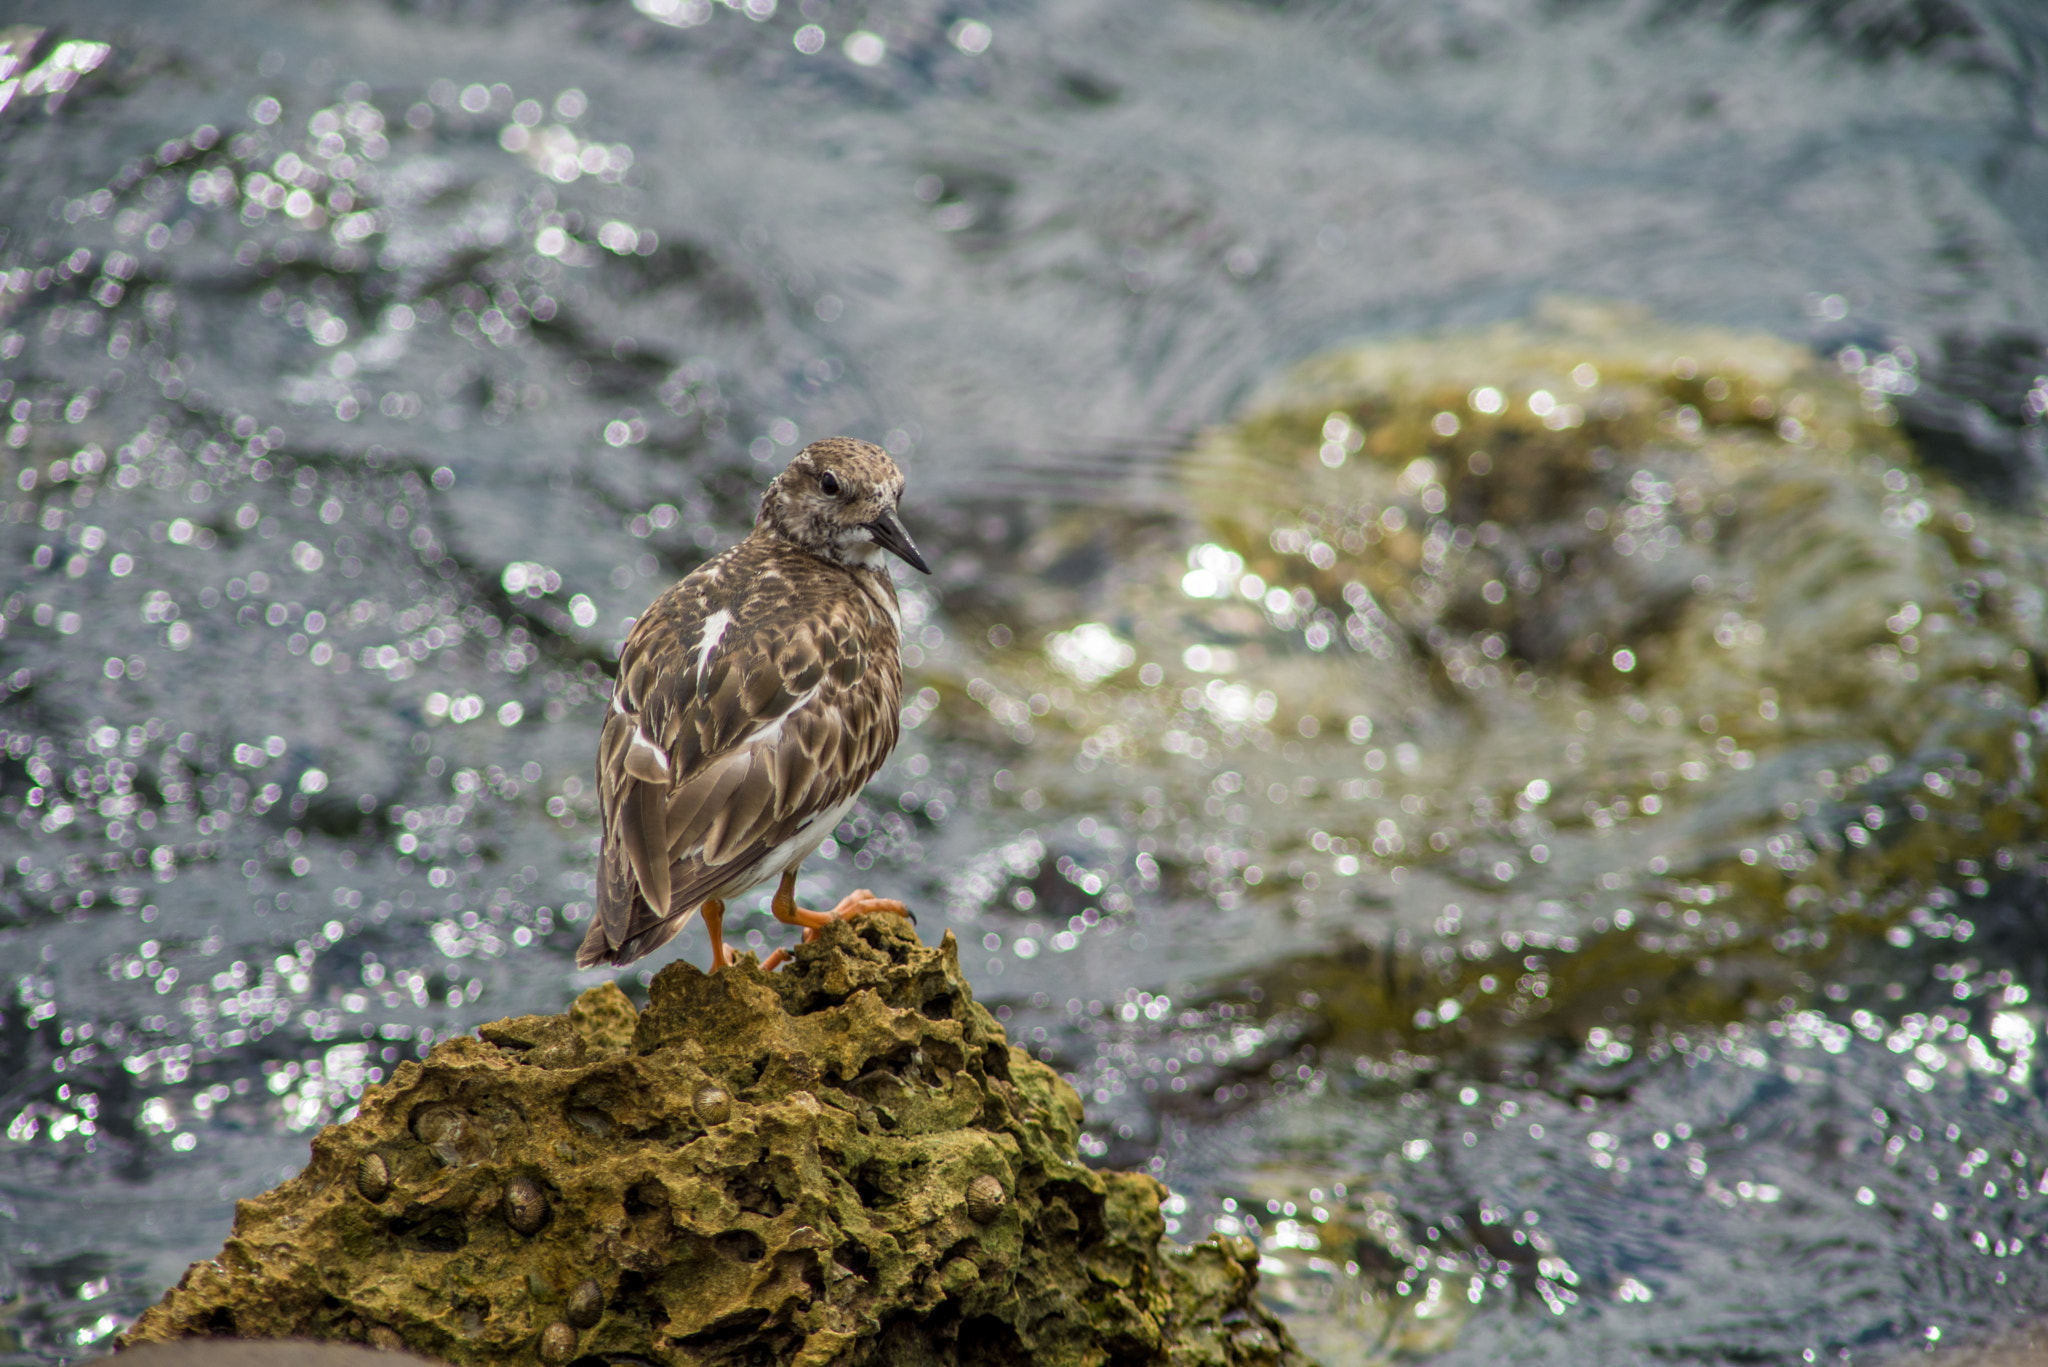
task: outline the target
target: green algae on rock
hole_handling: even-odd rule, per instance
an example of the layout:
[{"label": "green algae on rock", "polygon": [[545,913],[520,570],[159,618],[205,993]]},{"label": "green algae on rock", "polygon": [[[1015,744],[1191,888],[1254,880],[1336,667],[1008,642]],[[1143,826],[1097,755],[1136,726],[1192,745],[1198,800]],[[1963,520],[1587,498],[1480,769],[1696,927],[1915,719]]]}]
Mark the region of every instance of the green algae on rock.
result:
[{"label": "green algae on rock", "polygon": [[783,973],[763,973],[751,960],[711,977],[679,961],[657,975],[643,1014],[613,984],[586,991],[563,1016],[510,1018],[441,1045],[365,1095],[357,1118],[320,1132],[304,1172],[238,1208],[234,1231],[218,1258],[198,1264],[127,1336],[130,1344],[200,1336],[313,1337],[408,1349],[453,1363],[708,1363],[762,1351],[790,1363],[1150,1363],[1232,1367],[1303,1362],[1283,1328],[1253,1299],[1258,1254],[1244,1240],[1164,1247],[1160,1184],[1141,1174],[1097,1172],[1076,1162],[1080,1099],[1050,1068],[1011,1046],[960,975],[953,938],[931,951],[892,917],[831,926]]}]

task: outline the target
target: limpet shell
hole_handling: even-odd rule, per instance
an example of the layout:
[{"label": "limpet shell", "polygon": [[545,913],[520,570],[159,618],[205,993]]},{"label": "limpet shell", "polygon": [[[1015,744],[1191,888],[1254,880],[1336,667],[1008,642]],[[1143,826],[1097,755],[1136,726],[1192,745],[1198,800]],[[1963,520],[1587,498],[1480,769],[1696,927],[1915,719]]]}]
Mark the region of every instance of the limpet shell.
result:
[{"label": "limpet shell", "polygon": [[1001,1181],[992,1175],[984,1174],[974,1178],[967,1187],[966,1203],[969,1214],[976,1221],[984,1224],[991,1223],[1000,1216],[1007,1200]]},{"label": "limpet shell", "polygon": [[604,1301],[603,1291],[596,1279],[586,1278],[575,1286],[569,1295],[565,1310],[565,1317],[570,1324],[578,1328],[587,1329],[594,1326],[602,1316]]},{"label": "limpet shell", "polygon": [[532,1178],[523,1175],[512,1178],[505,1191],[504,1206],[507,1223],[520,1234],[530,1236],[538,1232],[548,1220],[550,1209],[546,1194]]},{"label": "limpet shell", "polygon": [[575,1351],[577,1340],[576,1329],[565,1321],[558,1320],[550,1324],[543,1332],[539,1347],[539,1354],[543,1361],[554,1363],[566,1362]]},{"label": "limpet shell", "polygon": [[387,1160],[381,1154],[371,1153],[360,1159],[356,1170],[356,1184],[358,1192],[364,1199],[373,1203],[380,1203],[389,1195],[393,1185],[391,1173]]},{"label": "limpet shell", "polygon": [[699,1120],[707,1126],[720,1124],[729,1119],[732,1111],[732,1101],[730,1095],[722,1088],[714,1084],[707,1084],[697,1090],[693,1099],[693,1108]]}]

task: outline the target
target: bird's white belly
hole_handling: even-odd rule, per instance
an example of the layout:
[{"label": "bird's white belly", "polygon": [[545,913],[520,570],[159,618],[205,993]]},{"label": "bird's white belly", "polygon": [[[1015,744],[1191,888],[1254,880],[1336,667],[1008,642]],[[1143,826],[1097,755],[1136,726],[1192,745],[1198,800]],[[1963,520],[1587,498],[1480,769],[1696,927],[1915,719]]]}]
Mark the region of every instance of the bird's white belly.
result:
[{"label": "bird's white belly", "polygon": [[721,888],[716,895],[722,900],[736,897],[766,883],[795,868],[816,851],[833,832],[857,802],[857,792],[838,804],[815,813],[804,821],[790,838],[767,851],[759,861],[748,867],[732,885]]}]

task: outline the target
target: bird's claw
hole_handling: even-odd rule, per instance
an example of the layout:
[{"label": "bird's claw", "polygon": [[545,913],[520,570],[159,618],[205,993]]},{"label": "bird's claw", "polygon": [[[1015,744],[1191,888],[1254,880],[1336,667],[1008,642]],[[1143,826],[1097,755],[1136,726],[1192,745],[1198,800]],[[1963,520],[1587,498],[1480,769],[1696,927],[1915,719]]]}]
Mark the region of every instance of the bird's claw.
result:
[{"label": "bird's claw", "polygon": [[[905,916],[915,926],[916,918],[902,901],[878,897],[867,889],[858,889],[844,896],[831,912],[815,913],[792,908],[795,915],[821,918],[811,923],[795,922],[802,925],[802,943],[812,943],[826,925],[856,916],[872,914],[889,914]],[[794,957],[788,949],[777,949],[763,964],[763,970],[774,970]],[[785,919],[795,920],[794,915]]]},{"label": "bird's claw", "polygon": [[881,898],[866,889],[857,889],[844,897],[829,915],[835,920],[846,919],[858,915],[884,913],[905,916],[915,925],[915,917],[904,903],[898,900]]}]

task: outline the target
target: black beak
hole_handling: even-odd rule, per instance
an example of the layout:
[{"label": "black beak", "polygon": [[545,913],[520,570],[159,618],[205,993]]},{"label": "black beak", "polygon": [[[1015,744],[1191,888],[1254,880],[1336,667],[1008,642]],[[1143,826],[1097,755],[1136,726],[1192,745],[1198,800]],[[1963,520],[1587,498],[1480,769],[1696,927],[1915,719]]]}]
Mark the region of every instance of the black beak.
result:
[{"label": "black beak", "polygon": [[877,543],[919,571],[928,575],[931,570],[902,524],[896,512],[892,509],[883,513],[879,518],[864,525]]}]

